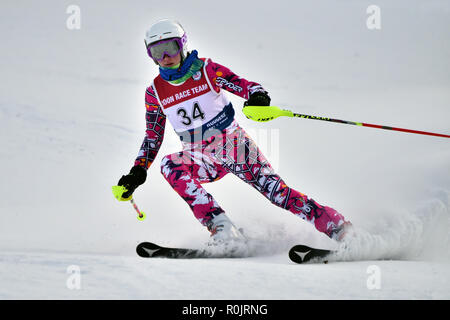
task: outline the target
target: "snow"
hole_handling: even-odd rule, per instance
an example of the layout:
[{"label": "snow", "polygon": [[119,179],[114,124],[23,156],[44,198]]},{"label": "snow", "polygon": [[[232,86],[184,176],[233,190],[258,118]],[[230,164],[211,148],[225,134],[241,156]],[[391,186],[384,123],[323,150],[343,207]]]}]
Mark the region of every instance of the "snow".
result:
[{"label": "snow", "polygon": [[[133,257],[126,257],[96,254],[92,255],[83,254],[14,252],[2,254],[2,273],[8,275],[2,282],[1,299],[178,299],[198,299],[202,300],[221,299],[228,300],[247,299],[379,299],[388,297],[392,299],[448,299],[449,274],[448,264],[419,261],[371,261],[346,263],[297,265],[289,263],[285,255],[249,258],[245,259],[169,260],[157,259],[150,261]],[[68,289],[66,282],[69,277],[66,269],[72,265],[80,266],[81,278],[79,289]],[[375,262],[381,271],[380,289],[368,289],[367,284],[370,268]],[[410,278],[411,274],[417,276],[413,282]]]},{"label": "snow", "polygon": [[[181,144],[168,123],[164,143],[144,185],[135,192],[136,203],[148,216],[142,223],[129,203],[116,202],[110,188],[131,168],[144,135],[144,91],[158,70],[147,57],[143,45],[144,30],[155,21],[165,17],[179,19],[188,32],[190,47],[198,49],[200,55],[224,64],[243,77],[262,83],[270,92],[272,103],[302,113],[449,134],[450,70],[450,4],[445,1],[376,1],[381,10],[381,30],[366,29],[367,8],[373,2],[359,1],[336,2],[329,0],[314,3],[303,1],[229,1],[225,2],[193,1],[187,7],[174,0],[167,4],[155,1],[114,2],[77,0],[81,15],[81,29],[69,30],[66,25],[70,3],[2,1],[0,26],[2,73],[0,92],[0,161],[2,172],[0,215],[0,299],[450,299],[450,146],[446,139],[301,119],[280,118],[264,124],[249,121],[240,111],[243,100],[230,95],[240,124],[250,133],[288,185],[340,211],[359,228],[355,248],[327,264],[294,265],[287,257],[289,246],[300,243],[332,247],[336,245],[304,221],[269,204],[260,194],[231,175],[205,186],[236,224],[265,246],[252,247],[252,256],[240,259],[213,259],[191,260],[141,259],[135,256],[135,246],[143,240],[171,246],[200,247],[210,236],[160,174],[159,164],[164,155],[179,151]],[[81,280],[74,289],[69,282],[74,279]],[[74,265],[79,274],[68,273]]]}]

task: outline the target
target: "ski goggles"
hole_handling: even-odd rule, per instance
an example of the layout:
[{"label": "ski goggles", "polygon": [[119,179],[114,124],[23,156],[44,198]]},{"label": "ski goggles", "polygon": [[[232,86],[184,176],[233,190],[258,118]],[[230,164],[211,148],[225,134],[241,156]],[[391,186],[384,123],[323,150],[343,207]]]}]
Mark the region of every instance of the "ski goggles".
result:
[{"label": "ski goggles", "polygon": [[173,57],[179,54],[183,47],[183,45],[186,41],[186,34],[181,38],[173,38],[161,41],[147,45],[147,51],[149,56],[153,59],[158,61],[162,61],[167,54],[169,57]]}]

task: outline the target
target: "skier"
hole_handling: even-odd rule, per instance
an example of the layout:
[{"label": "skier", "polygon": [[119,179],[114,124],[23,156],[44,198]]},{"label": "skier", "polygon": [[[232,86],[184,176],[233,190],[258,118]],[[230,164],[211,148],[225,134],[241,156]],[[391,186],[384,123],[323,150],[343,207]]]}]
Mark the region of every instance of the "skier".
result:
[{"label": "skier", "polygon": [[127,188],[120,201],[130,200],[135,189],[146,181],[147,170],[155,159],[162,142],[167,117],[180,138],[182,145],[182,151],[164,156],[161,163],[161,172],[169,184],[187,203],[200,223],[210,231],[212,243],[219,243],[246,239],[232,222],[212,196],[203,188],[201,184],[217,181],[230,172],[252,186],[275,205],[289,211],[314,225],[317,230],[338,241],[342,239],[346,228],[351,224],[339,213],[330,207],[321,205],[312,199],[288,186],[273,169],[255,143],[234,118],[235,111],[224,90],[245,99],[244,106],[269,106],[271,99],[261,84],[241,78],[229,69],[209,59],[199,58],[196,50],[188,51],[186,32],[178,22],[169,20],[161,20],[150,27],[145,36],[145,43],[148,55],[159,67],[159,74],[146,90],[145,98],[146,114],[146,134],[137,158],[129,173],[120,178],[118,185]]}]

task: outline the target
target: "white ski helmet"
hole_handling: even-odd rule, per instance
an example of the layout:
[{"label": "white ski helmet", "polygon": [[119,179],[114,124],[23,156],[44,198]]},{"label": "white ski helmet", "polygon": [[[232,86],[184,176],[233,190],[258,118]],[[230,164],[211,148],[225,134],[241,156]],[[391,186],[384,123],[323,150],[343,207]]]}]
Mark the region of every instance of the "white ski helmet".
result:
[{"label": "white ski helmet", "polygon": [[181,53],[182,61],[186,58],[187,54],[187,38],[186,33],[181,24],[176,21],[165,19],[157,22],[150,27],[147,31],[145,35],[145,44],[147,49],[150,44],[166,39],[173,38],[177,38],[181,39],[182,46]]}]

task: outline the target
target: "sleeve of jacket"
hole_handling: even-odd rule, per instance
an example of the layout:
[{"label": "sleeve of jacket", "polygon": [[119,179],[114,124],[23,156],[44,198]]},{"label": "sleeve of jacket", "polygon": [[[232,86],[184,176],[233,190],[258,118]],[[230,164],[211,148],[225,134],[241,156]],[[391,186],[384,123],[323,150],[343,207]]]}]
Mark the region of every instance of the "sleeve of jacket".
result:
[{"label": "sleeve of jacket", "polygon": [[145,96],[146,116],[146,133],[137,158],[136,159],[134,164],[148,169],[156,157],[163,141],[166,121],[166,117],[156,97],[153,87],[151,86],[147,88]]},{"label": "sleeve of jacket", "polygon": [[206,59],[206,72],[211,83],[217,92],[222,88],[238,96],[247,100],[251,94],[258,91],[267,92],[262,86],[262,85],[256,82],[250,81],[237,75],[228,68],[224,66],[214,62],[210,59]]}]

